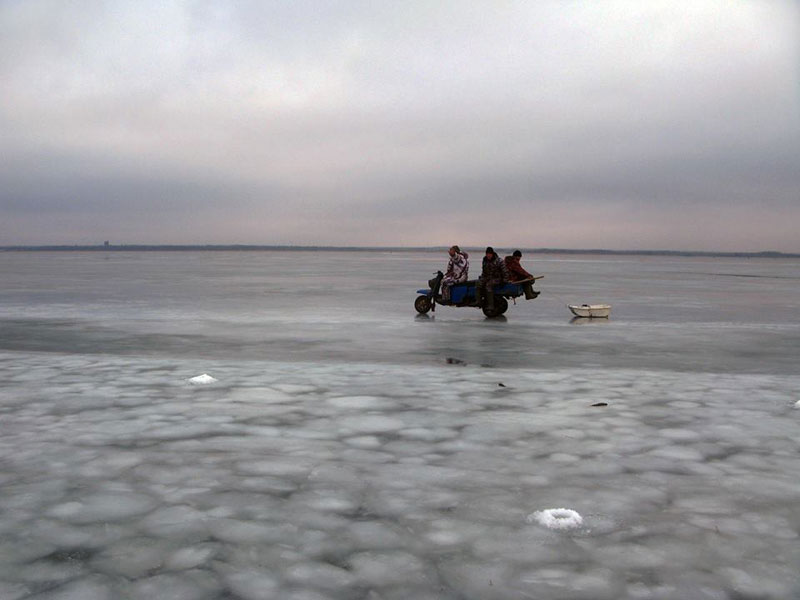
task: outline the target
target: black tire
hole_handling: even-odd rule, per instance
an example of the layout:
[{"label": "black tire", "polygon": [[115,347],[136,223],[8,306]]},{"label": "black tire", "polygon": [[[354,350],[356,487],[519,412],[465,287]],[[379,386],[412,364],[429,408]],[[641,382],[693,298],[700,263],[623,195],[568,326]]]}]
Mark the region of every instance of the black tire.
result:
[{"label": "black tire", "polygon": [[491,318],[499,316],[506,312],[508,308],[508,302],[504,297],[495,295],[494,299],[494,303],[493,308],[489,308],[485,306],[482,309],[485,316]]},{"label": "black tire", "polygon": [[507,311],[509,306],[508,302],[505,297],[499,296],[495,296],[495,306],[499,312],[497,313],[501,315]]},{"label": "black tire", "polygon": [[421,314],[425,314],[431,310],[432,304],[431,299],[427,296],[420,295],[415,299],[414,306],[417,312]]}]

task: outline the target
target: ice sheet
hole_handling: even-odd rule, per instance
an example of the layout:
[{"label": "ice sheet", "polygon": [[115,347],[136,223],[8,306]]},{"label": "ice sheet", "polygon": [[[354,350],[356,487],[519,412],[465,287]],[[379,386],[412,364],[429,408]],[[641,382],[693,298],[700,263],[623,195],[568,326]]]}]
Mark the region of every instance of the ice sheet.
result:
[{"label": "ice sheet", "polygon": [[[0,354],[4,385],[0,393],[3,418],[0,580],[10,597],[114,597],[171,594],[175,597],[355,597],[370,589],[377,597],[604,598],[735,597],[743,589],[764,598],[789,598],[798,591],[800,476],[797,415],[792,402],[800,377],[684,373],[632,370],[509,370],[474,367],[258,362],[219,363],[226,385],[198,389],[183,385],[190,361]],[[555,506],[572,507],[584,520],[576,529],[550,529],[530,522],[530,514]],[[89,387],[106,390],[106,403],[81,399]],[[46,373],[35,391],[26,374]],[[287,410],[272,412],[276,392]],[[591,406],[599,395],[609,400],[608,407]],[[118,382],[120,372],[136,384]]]},{"label": "ice sheet", "polygon": [[[541,275],[539,299],[511,305],[505,319],[486,320],[477,309],[439,307],[435,314],[415,315],[414,293],[446,260],[446,254],[419,252],[0,253],[0,599],[139,598],[330,600],[601,599],[783,600],[800,597],[800,435],[797,358],[800,341],[800,262],[791,260],[525,255],[528,268]],[[615,305],[610,321],[572,323],[559,297],[600,297]],[[582,515],[581,527],[553,530],[527,518],[550,507],[567,507]],[[210,385],[187,385],[187,380],[205,373],[219,380]]]}]

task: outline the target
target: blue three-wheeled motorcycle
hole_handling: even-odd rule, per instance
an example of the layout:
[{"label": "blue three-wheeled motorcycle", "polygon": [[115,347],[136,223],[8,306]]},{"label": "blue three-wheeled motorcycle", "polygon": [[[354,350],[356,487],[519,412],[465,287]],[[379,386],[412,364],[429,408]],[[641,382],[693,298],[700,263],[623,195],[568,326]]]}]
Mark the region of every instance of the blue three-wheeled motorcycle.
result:
[{"label": "blue three-wheeled motorcycle", "polygon": [[[418,295],[414,303],[415,308],[420,314],[425,314],[432,310],[435,311],[436,304],[447,306],[466,307],[479,307],[487,317],[496,317],[505,313],[509,306],[508,299],[515,299],[524,295],[528,299],[534,299],[539,295],[539,291],[533,291],[532,284],[541,277],[535,277],[522,281],[502,284],[495,287],[493,291],[494,297],[493,305],[489,307],[487,302],[479,303],[476,294],[477,280],[473,280],[455,284],[450,288],[450,299],[445,301],[442,297],[440,290],[443,273],[438,271],[435,278],[429,280],[429,289],[421,289],[417,290]],[[527,295],[524,288],[525,284],[531,284]]]}]

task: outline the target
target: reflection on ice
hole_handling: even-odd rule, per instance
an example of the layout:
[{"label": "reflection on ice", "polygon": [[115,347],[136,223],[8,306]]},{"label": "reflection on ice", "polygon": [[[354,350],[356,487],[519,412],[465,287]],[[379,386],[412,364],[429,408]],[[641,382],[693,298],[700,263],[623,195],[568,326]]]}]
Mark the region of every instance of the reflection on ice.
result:
[{"label": "reflection on ice", "polygon": [[588,318],[575,316],[570,319],[569,322],[572,325],[584,325],[595,326],[608,325],[611,321],[607,318]]},{"label": "reflection on ice", "polygon": [[17,354],[0,356],[2,426],[0,476],[0,598],[406,598],[557,599],[798,597],[800,475],[797,413],[791,410],[800,379],[796,377],[612,370],[488,369],[474,364],[402,365],[245,362],[215,364],[225,385],[189,387],[181,375],[194,365],[150,359]]}]

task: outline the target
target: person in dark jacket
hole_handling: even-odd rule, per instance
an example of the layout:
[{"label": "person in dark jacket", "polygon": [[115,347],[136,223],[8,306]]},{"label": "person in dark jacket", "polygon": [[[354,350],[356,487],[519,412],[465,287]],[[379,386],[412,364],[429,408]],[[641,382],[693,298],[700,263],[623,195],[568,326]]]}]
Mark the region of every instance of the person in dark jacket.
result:
[{"label": "person in dark jacket", "polygon": [[477,301],[479,306],[484,306],[489,309],[494,309],[494,295],[493,290],[495,286],[508,281],[508,272],[504,261],[497,255],[492,247],[487,247],[485,255],[482,262],[482,273],[478,281],[476,288]]},{"label": "person in dark jacket", "polygon": [[[523,280],[533,279],[534,276],[523,268],[520,263],[522,255],[521,251],[515,250],[512,255],[504,257],[504,261],[509,274],[511,283]],[[526,299],[534,299],[540,294],[534,291],[532,285],[533,281],[527,281],[522,284]]]}]

